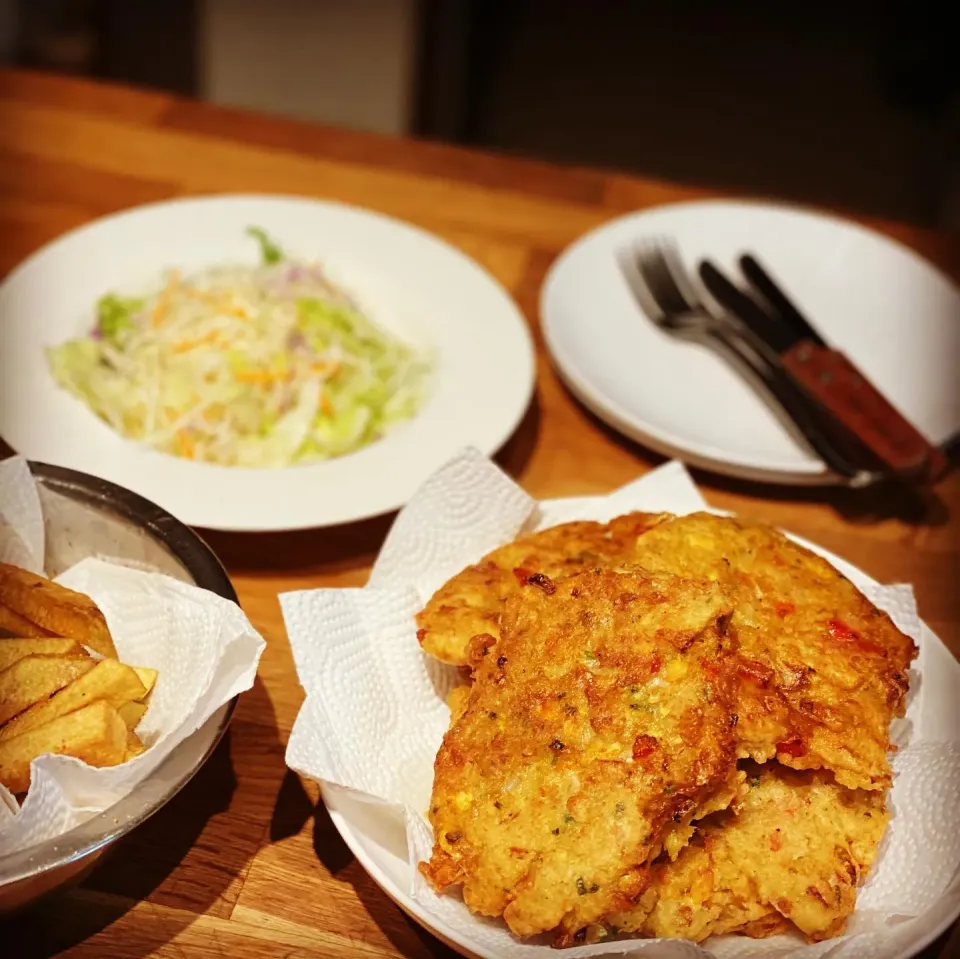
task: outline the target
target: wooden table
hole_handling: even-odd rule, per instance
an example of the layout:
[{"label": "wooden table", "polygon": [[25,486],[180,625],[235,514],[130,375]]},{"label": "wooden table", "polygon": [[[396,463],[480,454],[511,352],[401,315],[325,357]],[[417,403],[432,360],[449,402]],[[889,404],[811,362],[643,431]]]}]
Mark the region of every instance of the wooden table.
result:
[{"label": "wooden table", "polygon": [[[84,884],[0,930],[0,943],[33,942],[21,955],[63,953],[72,957],[343,957],[446,956],[452,954],[393,905],[353,859],[317,800],[317,788],[285,770],[283,748],[302,699],[276,599],[279,592],[306,587],[361,584],[390,522],[389,517],[331,530],[279,535],[208,535],[227,566],[246,611],[268,642],[256,687],[242,698],[227,740],[193,782],[168,806],[126,840]],[[18,73],[0,73],[0,273],[72,226],[132,205],[188,194],[234,191],[297,193],[358,203],[419,224],[459,246],[489,269],[515,296],[537,333],[537,291],[554,256],[585,231],[621,213],[662,203],[710,195],[711,191],[298,124],[212,107],[159,94]],[[922,516],[903,502],[844,492],[769,488],[698,475],[710,503],[785,527],[828,547],[883,581],[914,582],[923,617],[960,654],[957,577],[960,524],[960,475],[953,474]],[[651,468],[659,458],[611,433],[570,398],[554,377],[538,336],[539,370],[537,400],[499,460],[537,497],[604,493]],[[916,249],[955,276],[960,276],[960,245],[942,235],[892,223],[872,224]],[[927,957],[954,954],[944,939]]]}]

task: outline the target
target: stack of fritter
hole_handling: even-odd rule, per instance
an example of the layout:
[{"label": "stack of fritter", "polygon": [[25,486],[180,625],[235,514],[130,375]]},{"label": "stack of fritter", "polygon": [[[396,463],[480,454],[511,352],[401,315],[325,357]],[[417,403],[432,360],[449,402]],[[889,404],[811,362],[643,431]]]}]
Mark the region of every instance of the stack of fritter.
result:
[{"label": "stack of fritter", "polygon": [[605,524],[574,522],[519,539],[468,567],[440,589],[417,618],[424,651],[471,671],[471,682],[451,698],[452,723],[437,757],[430,817],[437,837],[431,859],[420,868],[438,890],[461,884],[466,905],[479,914],[502,917],[518,937],[551,932],[560,946],[613,932],[695,939],[732,931],[760,937],[795,927],[815,941],[840,934],[887,824],[889,721],[902,713],[914,643],[829,564],[773,530],[703,513],[682,517],[634,513]]}]

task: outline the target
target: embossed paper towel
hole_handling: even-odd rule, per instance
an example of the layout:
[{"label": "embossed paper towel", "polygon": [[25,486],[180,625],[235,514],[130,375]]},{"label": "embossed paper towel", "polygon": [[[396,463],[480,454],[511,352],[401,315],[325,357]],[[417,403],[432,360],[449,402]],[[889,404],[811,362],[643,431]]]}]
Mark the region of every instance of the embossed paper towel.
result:
[{"label": "embossed paper towel", "polygon": [[[288,765],[312,779],[351,790],[371,808],[381,807],[385,829],[401,812],[409,854],[408,889],[426,919],[455,934],[476,954],[494,957],[558,954],[544,945],[517,942],[501,924],[471,916],[457,896],[438,896],[420,878],[414,863],[429,856],[433,835],[424,817],[432,782],[432,763],[450,718],[444,699],[457,674],[420,653],[413,615],[439,585],[463,567],[524,530],[576,519],[605,520],[632,509],[686,513],[704,508],[704,502],[683,466],[673,462],[606,497],[537,504],[481,454],[468,449],[429,480],[399,515],[365,588],[301,591],[280,596],[284,616],[306,698],[286,751]],[[919,623],[909,587],[878,587],[844,566],[876,603],[890,612],[901,628],[920,640],[921,651],[912,679],[907,718],[896,731],[901,750],[894,759],[893,821],[847,937],[814,946],[788,935],[760,941],[734,937],[714,938],[701,947],[673,940],[610,942],[563,951],[564,955],[637,954],[673,957],[829,957],[894,959],[946,902],[960,902],[954,879],[960,860],[960,752],[943,730],[957,729],[940,702],[932,703],[920,678],[931,649],[960,675],[960,668]]]},{"label": "embossed paper towel", "polygon": [[[98,559],[86,559],[57,577],[58,582],[92,597],[104,613],[122,662],[158,669],[158,678],[145,714],[136,730],[149,749],[130,763],[99,770],[71,757],[46,756],[34,761],[31,768],[31,787],[21,809],[7,791],[0,786],[0,857],[62,833],[113,804],[158,767],[175,746],[202,725],[223,704],[252,685],[264,643],[236,605],[212,593],[161,574],[126,567]],[[0,462],[0,560],[43,570],[44,534],[40,501],[31,475],[22,459]]]}]

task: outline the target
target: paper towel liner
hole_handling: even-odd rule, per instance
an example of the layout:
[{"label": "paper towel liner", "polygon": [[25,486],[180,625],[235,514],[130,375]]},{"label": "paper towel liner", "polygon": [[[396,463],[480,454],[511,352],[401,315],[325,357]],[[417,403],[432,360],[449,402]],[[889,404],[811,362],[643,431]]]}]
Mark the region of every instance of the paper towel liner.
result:
[{"label": "paper towel liner", "polygon": [[[58,583],[91,596],[106,616],[121,662],[158,669],[158,678],[146,712],[136,729],[148,748],[141,756],[120,766],[98,769],[71,757],[46,755],[31,764],[31,787],[22,806],[0,785],[0,880],[3,875],[2,857],[60,835],[110,807],[152,773],[177,745],[206,722],[226,702],[252,686],[264,642],[237,605],[215,594],[164,575],[96,559],[86,559],[57,577]],[[44,528],[40,497],[26,462],[17,457],[0,463],[0,561],[42,572],[44,559]]]},{"label": "paper towel liner", "polygon": [[[409,893],[424,920],[454,931],[473,952],[500,957],[558,955],[548,944],[517,941],[500,922],[471,916],[457,894],[436,895],[413,866],[430,855],[433,833],[423,814],[429,804],[434,758],[449,720],[445,697],[458,674],[421,653],[413,615],[444,580],[524,530],[576,519],[606,520],[630,510],[692,512],[706,505],[683,466],[671,462],[606,497],[538,504],[477,451],[466,450],[431,477],[398,516],[364,589],[320,589],[282,594],[280,600],[299,676],[308,695],[293,729],[286,756],[288,765],[306,777],[350,790],[387,820],[405,821],[409,854]],[[955,880],[960,858],[960,746],[923,728],[927,708],[921,677],[929,643],[940,643],[919,622],[909,586],[879,587],[853,572],[859,586],[909,634],[920,641],[921,654],[914,666],[906,720],[897,727],[901,750],[894,756],[893,819],[845,937],[810,946],[796,935],[756,941],[737,936],[714,937],[702,946],[676,940],[627,940],[563,950],[569,956],[641,954],[646,957],[813,957],[894,959],[940,918],[943,922],[960,907],[960,888]]]}]

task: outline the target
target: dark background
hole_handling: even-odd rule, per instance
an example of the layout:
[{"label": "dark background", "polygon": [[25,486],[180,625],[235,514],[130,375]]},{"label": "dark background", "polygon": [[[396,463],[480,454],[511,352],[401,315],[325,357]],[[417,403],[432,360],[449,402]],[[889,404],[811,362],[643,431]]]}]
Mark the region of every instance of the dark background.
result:
[{"label": "dark background", "polygon": [[[439,139],[552,160],[610,168],[956,229],[960,222],[960,13],[954,2],[760,2],[608,0],[261,0],[263,11],[284,9],[284,20],[310,30],[318,6],[345,17],[360,9],[374,19],[399,5],[411,34],[405,113],[394,133]],[[4,53],[7,61],[60,72],[75,72],[207,98],[204,53],[211,4],[218,8],[218,29],[251,0],[2,0],[6,4]],[[304,116],[304,90],[285,98],[281,87],[269,109]],[[257,41],[264,60],[283,56],[281,36],[266,29]],[[349,102],[356,76],[335,90],[317,86],[316,98]],[[374,129],[375,122],[339,110],[332,122]],[[325,120],[321,108],[307,119]]]}]

